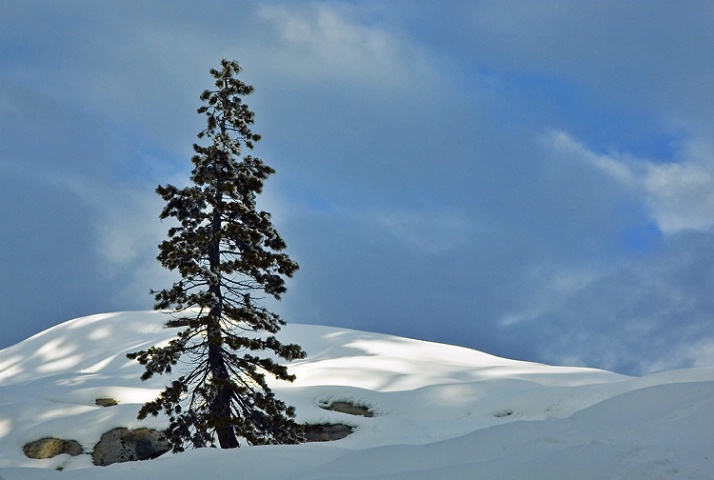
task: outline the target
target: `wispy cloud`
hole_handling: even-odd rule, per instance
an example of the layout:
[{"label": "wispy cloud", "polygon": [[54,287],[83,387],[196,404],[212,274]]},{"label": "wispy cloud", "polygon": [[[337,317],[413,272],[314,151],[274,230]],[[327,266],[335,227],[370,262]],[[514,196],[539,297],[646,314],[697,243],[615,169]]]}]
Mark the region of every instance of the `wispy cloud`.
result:
[{"label": "wispy cloud", "polygon": [[378,23],[368,24],[361,22],[356,18],[350,18],[350,13],[357,14],[359,10],[352,8],[335,8],[326,4],[314,3],[299,4],[263,4],[259,10],[260,17],[276,30],[280,43],[273,46],[276,64],[270,70],[280,70],[301,81],[338,82],[343,85],[348,84],[361,90],[378,87],[392,89],[408,88],[415,73],[425,80],[432,79],[436,76],[428,66],[426,59],[415,45],[408,43],[393,31],[382,28]]},{"label": "wispy cloud", "polygon": [[318,2],[196,1],[99,3],[89,0],[60,3],[5,0],[0,17],[0,219],[0,245],[4,252],[0,294],[2,322],[25,334],[81,313],[151,306],[148,290],[170,283],[154,256],[168,226],[157,219],[162,202],[152,192],[158,183],[184,184],[190,170],[191,145],[204,120],[195,114],[210,69],[223,57],[239,59],[244,80],[257,88],[247,102],[256,113],[256,131],[264,136],[254,152],[277,170],[260,199],[302,267],[280,307],[288,319],[376,330],[477,347],[501,355],[553,362],[570,359],[632,372],[665,357],[693,365],[708,358],[706,354],[686,354],[686,347],[710,324],[714,222],[714,105],[712,99],[714,35],[706,2],[680,4],[606,1],[584,5],[567,0],[476,2]]},{"label": "wispy cloud", "polygon": [[419,251],[435,255],[452,251],[464,247],[473,236],[475,229],[470,218],[463,213],[449,212],[426,212],[421,211],[388,211],[377,213],[371,216],[379,227],[406,247],[415,249]]},{"label": "wispy cloud", "polygon": [[689,140],[677,157],[668,162],[655,161],[644,158],[635,158],[625,155],[595,153],[566,133],[559,131],[549,135],[555,150],[562,154],[590,164],[619,182],[626,188],[639,197],[662,232],[670,234],[688,230],[701,231],[711,231],[714,227],[714,148],[709,142]]}]

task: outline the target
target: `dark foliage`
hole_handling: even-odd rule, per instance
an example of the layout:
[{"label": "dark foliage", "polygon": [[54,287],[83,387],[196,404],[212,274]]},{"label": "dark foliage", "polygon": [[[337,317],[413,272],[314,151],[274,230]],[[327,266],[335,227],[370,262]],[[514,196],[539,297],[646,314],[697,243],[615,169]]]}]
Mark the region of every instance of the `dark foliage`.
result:
[{"label": "dark foliage", "polygon": [[294,379],[285,366],[275,363],[278,357],[289,361],[305,357],[300,345],[284,345],[274,336],[285,322],[258,303],[266,294],[278,299],[286,290],[284,277],[291,277],[299,266],[283,252],[286,245],[272,224],[269,213],[256,210],[256,195],[261,193],[264,182],[274,171],[259,159],[249,155],[241,156],[243,146],[251,150],[260,137],[250,130],[255,115],[241,99],[254,90],[236,78],[241,69],[236,61],[222,60],[220,70],[211,69],[216,89],[204,91],[200,97],[204,104],[197,112],[206,116],[208,126],[197,137],[211,141],[208,146],[194,145],[192,185],[181,189],[170,185],[157,187],[157,192],[166,202],[160,218],[174,217],[180,225],[170,229],[157,258],[163,266],[180,274],[181,279],[170,288],[155,292],[156,310],[172,309],[178,312],[168,326],[177,328],[177,335],[165,347],[154,347],[127,355],[146,367],[142,381],[156,374],[170,374],[179,361],[185,372],[170,384],[156,399],[145,404],[139,412],[139,419],[165,412],[171,421],[166,432],[174,451],[182,451],[188,446],[199,447],[219,445],[223,448],[234,448],[242,444],[298,443],[303,440],[301,427],[294,421],[294,409],[276,398],[266,383],[266,375],[289,381]]}]

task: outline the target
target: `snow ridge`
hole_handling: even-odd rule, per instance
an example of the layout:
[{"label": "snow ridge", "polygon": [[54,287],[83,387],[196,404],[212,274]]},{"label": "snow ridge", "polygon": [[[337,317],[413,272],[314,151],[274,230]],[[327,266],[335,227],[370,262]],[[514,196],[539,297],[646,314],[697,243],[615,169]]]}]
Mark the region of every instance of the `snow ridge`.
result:
[{"label": "snow ridge", "polygon": [[[87,479],[142,478],[198,478],[241,470],[243,478],[308,479],[431,479],[492,478],[593,478],[711,478],[714,465],[714,368],[666,372],[639,378],[594,369],[552,366],[506,359],[465,348],[367,332],[312,325],[287,325],[281,333],[281,341],[301,344],[309,356],[290,365],[297,379],[293,384],[274,380],[271,385],[278,397],[295,406],[301,423],[345,423],[355,428],[354,433],[339,441],[295,446],[253,447],[230,451],[204,449],[142,462],[93,467],[88,454],[71,457],[65,454],[46,460],[27,459],[21,450],[24,443],[48,436],[77,440],[89,452],[104,432],[115,427],[162,427],[162,417],[141,422],[135,419],[139,406],[159,393],[168,379],[160,377],[140,382],[141,366],[127,359],[125,353],[167,341],[174,333],[163,326],[169,314],[158,312],[119,312],[73,319],[0,351],[0,477],[5,480],[59,478]],[[375,416],[362,417],[324,409],[326,405],[344,400],[368,408]],[[119,405],[106,408],[94,404],[97,398],[114,398]]]}]

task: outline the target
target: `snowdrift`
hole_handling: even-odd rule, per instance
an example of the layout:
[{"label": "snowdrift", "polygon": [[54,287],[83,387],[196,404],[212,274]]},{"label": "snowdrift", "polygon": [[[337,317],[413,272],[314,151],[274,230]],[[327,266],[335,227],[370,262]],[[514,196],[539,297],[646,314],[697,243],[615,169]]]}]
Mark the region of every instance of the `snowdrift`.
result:
[{"label": "snowdrift", "polygon": [[[167,341],[174,333],[162,325],[170,317],[161,312],[125,312],[90,316],[65,322],[0,352],[0,476],[3,480],[169,478],[173,480],[218,477],[231,473],[246,479],[482,479],[625,478],[714,479],[714,368],[673,371],[637,378],[594,369],[554,366],[511,360],[464,348],[366,332],[311,325],[288,325],[281,333],[281,341],[302,344],[309,357],[291,364],[291,372],[298,376],[294,383],[274,381],[270,384],[280,398],[297,407],[300,423],[343,423],[355,428],[352,434],[338,441],[291,446],[251,447],[228,451],[202,449],[146,461],[94,467],[88,454],[71,457],[65,454],[44,460],[27,459],[21,448],[28,442],[45,437],[74,439],[89,453],[104,431],[117,427],[163,427],[162,417],[140,422],[135,418],[140,405],[158,394],[168,379],[160,376],[141,383],[141,366],[125,358],[126,353]],[[367,408],[374,416],[351,415],[323,408],[335,402],[347,402]],[[114,398],[118,404],[110,407],[95,405],[98,398]]]}]

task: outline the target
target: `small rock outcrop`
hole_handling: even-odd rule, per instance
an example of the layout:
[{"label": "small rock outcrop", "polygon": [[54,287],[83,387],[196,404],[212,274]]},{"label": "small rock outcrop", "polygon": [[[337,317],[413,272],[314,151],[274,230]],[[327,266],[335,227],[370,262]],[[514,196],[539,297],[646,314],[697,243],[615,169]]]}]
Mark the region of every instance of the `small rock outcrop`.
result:
[{"label": "small rock outcrop", "polygon": [[304,434],[306,442],[322,442],[338,440],[344,438],[349,435],[354,431],[354,428],[348,425],[342,424],[308,424],[304,426]]},{"label": "small rock outcrop", "polygon": [[111,398],[98,398],[96,399],[95,400],[95,405],[103,407],[107,407],[116,406],[118,403],[115,399]]},{"label": "small rock outcrop", "polygon": [[156,458],[170,450],[170,446],[162,432],[147,428],[132,430],[125,428],[115,428],[104,433],[92,452],[92,458],[94,465],[105,466],[118,463]]},{"label": "small rock outcrop", "polygon": [[324,409],[357,416],[372,417],[374,416],[373,412],[366,407],[351,402],[345,401],[337,401],[321,407]]},{"label": "small rock outcrop", "polygon": [[23,452],[28,458],[39,459],[46,459],[54,457],[61,454],[68,454],[72,456],[76,456],[83,453],[83,448],[76,440],[65,440],[52,437],[47,437],[26,444],[23,448]]}]

